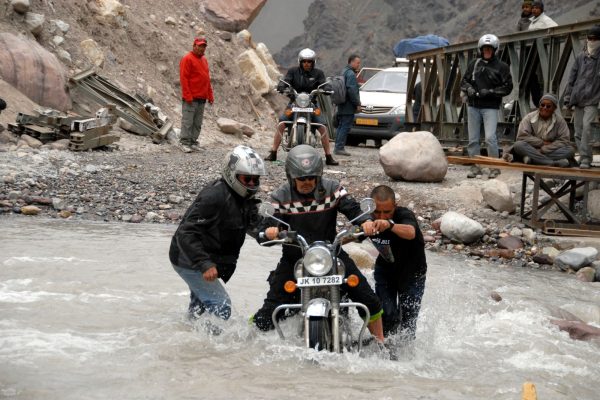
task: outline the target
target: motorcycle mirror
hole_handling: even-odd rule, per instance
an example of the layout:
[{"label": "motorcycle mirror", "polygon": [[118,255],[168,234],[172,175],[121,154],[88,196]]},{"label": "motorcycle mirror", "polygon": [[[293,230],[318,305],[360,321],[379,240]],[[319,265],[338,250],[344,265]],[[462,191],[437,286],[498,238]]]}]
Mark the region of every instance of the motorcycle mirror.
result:
[{"label": "motorcycle mirror", "polygon": [[371,198],[364,198],[360,203],[360,207],[362,212],[366,214],[369,213],[369,214],[375,211],[376,206],[375,205],[375,201]]},{"label": "motorcycle mirror", "polygon": [[274,206],[270,203],[262,202],[259,207],[258,211],[261,216],[266,217],[272,217],[274,214],[274,210],[275,212]]}]

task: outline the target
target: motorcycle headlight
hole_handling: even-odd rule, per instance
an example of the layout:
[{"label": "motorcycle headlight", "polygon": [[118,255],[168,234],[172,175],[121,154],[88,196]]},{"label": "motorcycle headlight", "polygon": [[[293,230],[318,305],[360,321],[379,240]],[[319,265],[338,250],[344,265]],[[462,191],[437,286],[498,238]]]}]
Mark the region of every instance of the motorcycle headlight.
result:
[{"label": "motorcycle headlight", "polygon": [[328,249],[324,247],[320,246],[316,246],[311,248],[305,253],[304,260],[304,266],[308,272],[312,275],[317,276],[322,276],[326,274],[331,270],[333,263],[331,255]]},{"label": "motorcycle headlight", "polygon": [[305,108],[310,106],[310,97],[309,95],[305,93],[300,93],[296,98],[296,102],[299,107]]},{"label": "motorcycle headlight", "polygon": [[390,112],[391,115],[404,115],[406,110],[406,106],[404,105],[400,105],[402,106],[398,106],[392,109]]}]

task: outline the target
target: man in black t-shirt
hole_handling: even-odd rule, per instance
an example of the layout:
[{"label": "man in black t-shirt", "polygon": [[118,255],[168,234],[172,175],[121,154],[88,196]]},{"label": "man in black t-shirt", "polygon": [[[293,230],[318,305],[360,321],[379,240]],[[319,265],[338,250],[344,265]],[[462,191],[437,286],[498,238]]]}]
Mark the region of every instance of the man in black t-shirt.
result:
[{"label": "man in black t-shirt", "polygon": [[396,206],[394,191],[389,186],[382,185],[373,189],[370,196],[375,200],[376,208],[372,215],[373,220],[372,227],[365,227],[365,234],[372,234],[371,240],[379,252],[374,271],[376,293],[380,299],[384,310],[383,319],[384,336],[400,333],[406,338],[411,340],[415,338],[416,324],[424,291],[427,267],[424,246],[424,240],[414,213],[405,207]]}]

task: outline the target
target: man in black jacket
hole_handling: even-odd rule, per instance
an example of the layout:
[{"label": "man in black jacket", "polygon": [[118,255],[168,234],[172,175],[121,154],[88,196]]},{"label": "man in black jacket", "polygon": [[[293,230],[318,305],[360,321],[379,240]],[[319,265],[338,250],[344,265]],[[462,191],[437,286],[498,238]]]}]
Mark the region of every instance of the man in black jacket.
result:
[{"label": "man in black jacket", "polygon": [[264,162],[256,152],[247,146],[240,145],[236,147],[226,156],[221,178],[203,188],[185,214],[171,241],[169,257],[174,269],[189,286],[190,294],[189,314],[191,318],[196,318],[206,311],[226,320],[231,316],[231,301],[224,287],[217,279],[221,278],[225,284],[235,271],[237,260],[247,233],[255,237],[261,220],[257,207],[258,200],[253,198],[258,189],[260,176],[265,175]]},{"label": "man in black jacket", "polygon": [[334,154],[339,155],[348,156],[351,154],[345,151],[345,147],[347,136],[351,128],[355,113],[361,112],[361,106],[359,90],[356,74],[360,70],[361,60],[357,54],[351,54],[348,59],[348,64],[344,69],[342,73],[346,88],[346,101],[338,106],[337,113],[338,121],[338,125],[335,142]]},{"label": "man in black jacket", "polygon": [[[361,215],[360,205],[352,198],[338,181],[322,178],[323,168],[322,160],[315,149],[307,145],[298,145],[289,152],[286,162],[286,173],[288,181],[271,194],[271,201],[275,209],[275,217],[287,223],[310,243],[317,241],[333,241],[336,234],[337,213],[341,211],[349,220]],[[284,245],[281,258],[275,270],[270,273],[268,280],[270,288],[261,308],[253,317],[253,321],[260,330],[274,329],[271,317],[276,307],[282,304],[299,302],[300,290],[290,293],[284,292],[285,281],[294,280],[294,266],[302,256],[301,250],[296,246]],[[382,311],[380,302],[363,275],[345,251],[341,250],[338,256],[346,265],[346,276],[353,274],[359,277],[359,285],[353,288],[343,283],[342,288],[352,300],[364,304],[369,309],[371,316],[368,328],[378,341],[383,342],[383,331],[381,319]],[[266,239],[275,240],[279,232],[276,220],[267,219],[264,224]],[[366,234],[373,233],[368,216],[357,222],[362,223]]]},{"label": "man in black jacket", "polygon": [[[470,62],[461,82],[461,89],[468,97],[468,129],[469,137],[468,152],[470,157],[480,156],[480,128],[483,120],[487,152],[488,156],[498,158],[499,154],[496,132],[499,110],[502,103],[502,98],[511,93],[513,86],[512,79],[508,65],[497,58],[496,53],[499,47],[499,40],[495,35],[487,34],[479,38],[478,47],[480,57]],[[481,173],[480,168],[474,164],[468,176],[472,178]],[[489,177],[494,178],[501,173],[499,169],[491,169]]]},{"label": "man in black jacket", "polygon": [[[299,93],[309,93],[327,81],[322,70],[315,68],[316,60],[316,53],[312,50],[307,48],[300,51],[298,58],[299,65],[288,70],[284,80],[290,85]],[[283,122],[292,120],[283,113],[279,119],[280,123],[278,124],[277,131],[274,137],[272,148],[265,161],[277,161],[277,151],[281,143],[286,124],[282,123]],[[318,129],[321,136],[321,140],[326,157],[326,165],[340,165],[332,158],[329,142],[329,137],[325,127],[323,118],[319,116],[313,116],[314,122],[322,124]],[[281,93],[285,92],[287,87],[284,83],[280,82],[276,90]]]}]

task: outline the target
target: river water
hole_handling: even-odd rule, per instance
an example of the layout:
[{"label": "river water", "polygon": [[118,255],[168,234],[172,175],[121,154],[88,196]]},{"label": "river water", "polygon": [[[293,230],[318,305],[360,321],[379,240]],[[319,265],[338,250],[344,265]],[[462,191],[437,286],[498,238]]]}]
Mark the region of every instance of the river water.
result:
[{"label": "river water", "polygon": [[[234,305],[233,315],[220,336],[209,336],[200,324],[194,326],[185,319],[188,289],[169,265],[167,251],[175,226],[91,223],[21,218],[0,218],[0,399],[293,399],[314,398],[363,399],[519,399],[524,381],[534,382],[540,399],[599,399],[600,347],[593,343],[573,341],[548,321],[562,310],[573,312],[588,322],[600,325],[600,296],[598,284],[585,284],[559,273],[509,269],[428,253],[429,272],[414,351],[394,362],[368,346],[362,354],[330,354],[303,349],[295,337],[284,343],[275,332],[256,332],[246,321],[259,306],[267,288],[265,277],[277,261],[279,248],[263,249],[249,239],[244,246],[238,270],[227,286]],[[498,304],[489,297],[494,289],[504,298]]]}]

